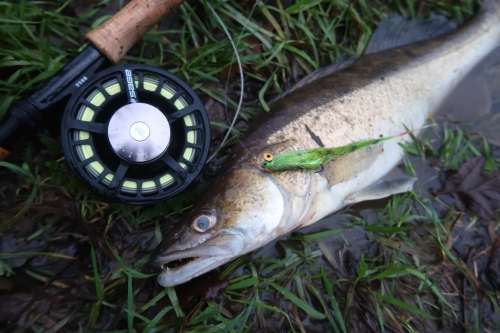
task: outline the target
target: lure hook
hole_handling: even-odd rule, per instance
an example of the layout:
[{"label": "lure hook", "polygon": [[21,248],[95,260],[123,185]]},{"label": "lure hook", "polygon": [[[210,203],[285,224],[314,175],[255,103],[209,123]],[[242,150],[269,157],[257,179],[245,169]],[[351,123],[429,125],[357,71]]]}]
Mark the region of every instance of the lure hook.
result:
[{"label": "lure hook", "polygon": [[320,163],[321,169],[314,172],[315,173],[320,173],[324,171],[324,167],[322,163],[321,165]]}]

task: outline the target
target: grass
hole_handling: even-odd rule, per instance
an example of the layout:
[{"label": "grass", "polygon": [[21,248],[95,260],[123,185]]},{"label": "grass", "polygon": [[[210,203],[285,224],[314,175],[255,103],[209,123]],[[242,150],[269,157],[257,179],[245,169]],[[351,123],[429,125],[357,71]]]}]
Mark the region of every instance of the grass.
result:
[{"label": "grass", "polygon": [[[160,288],[155,283],[156,272],[147,265],[149,253],[161,239],[165,226],[179,220],[201,194],[211,178],[210,172],[192,190],[152,207],[133,207],[107,203],[94,196],[76,180],[65,164],[59,143],[48,128],[21,140],[9,161],[0,163],[0,234],[3,242],[11,244],[14,236],[18,243],[0,255],[0,282],[16,283],[16,278],[28,274],[37,287],[59,274],[61,263],[76,259],[77,264],[48,286],[38,300],[52,305],[49,311],[36,302],[19,323],[19,331],[152,332],[243,332],[266,331],[308,332],[322,330],[337,332],[370,331],[404,331],[411,332],[463,330],[473,332],[500,331],[500,293],[485,285],[484,278],[491,243],[485,235],[485,224],[498,237],[498,222],[494,225],[429,194],[424,188],[380,202],[375,210],[357,208],[335,215],[335,227],[320,224],[296,233],[254,254],[246,255],[184,288]],[[397,12],[407,17],[424,17],[434,14],[444,14],[461,22],[478,8],[473,0],[420,2],[412,0],[298,1],[294,3],[279,0],[274,3],[257,2],[250,18],[255,2],[219,1],[210,2],[224,21],[237,43],[244,71],[246,88],[240,122],[249,123],[261,109],[267,110],[269,101],[312,70],[338,60],[361,54],[376,26],[388,13]],[[112,1],[93,2],[94,7],[75,0],[44,2],[23,0],[15,3],[0,0],[0,118],[4,115],[13,101],[59,69],[79,51],[84,43],[83,33],[110,16]],[[184,3],[171,20],[153,30],[124,58],[124,62],[144,63],[168,69],[185,80],[206,100],[211,99],[226,105],[232,114],[239,98],[238,74],[228,66],[236,64],[231,47],[204,1]],[[500,163],[498,148],[488,137],[471,133],[469,129],[441,123],[438,127],[404,145],[406,170],[425,184],[447,171],[456,170],[475,155],[487,158],[486,171],[498,170]],[[473,246],[468,253],[460,249],[471,244],[472,235],[483,239],[482,248]],[[222,294],[204,299],[204,292],[218,288]],[[16,328],[17,323],[0,323],[5,330]],[[221,163],[216,160],[208,168],[214,173]],[[2,289],[0,298],[11,296],[11,289]],[[429,180],[421,172],[435,169]],[[363,242],[347,235],[362,235]],[[188,289],[202,288],[198,295]],[[190,306],[187,294],[196,300]],[[52,295],[66,295],[63,301]]]}]

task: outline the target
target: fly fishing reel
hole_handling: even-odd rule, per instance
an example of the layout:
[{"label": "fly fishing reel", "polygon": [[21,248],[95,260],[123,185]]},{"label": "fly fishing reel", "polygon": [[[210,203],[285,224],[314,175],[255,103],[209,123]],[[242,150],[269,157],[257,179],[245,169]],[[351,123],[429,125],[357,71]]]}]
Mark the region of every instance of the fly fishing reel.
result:
[{"label": "fly fishing reel", "polygon": [[180,4],[184,0],[132,0],[119,12],[86,35],[90,43],[71,61],[34,92],[16,101],[10,108],[10,115],[0,123],[0,161],[8,156],[9,151],[2,147],[11,143],[17,131],[23,127],[35,127],[49,110],[68,101],[63,117],[61,141],[67,162],[80,179],[96,192],[107,199],[137,205],[151,204],[175,195],[185,188],[198,176],[207,158],[210,142],[210,130],[208,117],[202,103],[191,88],[173,74],[154,67],[143,65],[121,65],[113,67],[146,32]]},{"label": "fly fishing reel", "polygon": [[129,204],[150,204],[169,198],[184,189],[197,177],[206,161],[210,143],[210,127],[207,115],[203,105],[192,89],[176,76],[162,69],[144,65],[117,65],[104,70],[87,79],[81,90],[73,94],[67,105],[63,118],[61,139],[67,162],[80,179],[101,196],[113,200]]}]

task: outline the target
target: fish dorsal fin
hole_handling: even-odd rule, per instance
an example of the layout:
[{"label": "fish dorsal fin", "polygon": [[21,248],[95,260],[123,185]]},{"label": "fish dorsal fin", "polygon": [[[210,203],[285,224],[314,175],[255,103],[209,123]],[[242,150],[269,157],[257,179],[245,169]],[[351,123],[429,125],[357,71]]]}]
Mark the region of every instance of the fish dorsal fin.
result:
[{"label": "fish dorsal fin", "polygon": [[419,19],[407,20],[399,15],[391,15],[381,22],[375,31],[364,53],[367,54],[379,52],[393,48],[436,37],[452,32],[457,28],[457,24],[440,15],[425,19]]},{"label": "fish dorsal fin", "polygon": [[342,60],[329,65],[325,67],[319,68],[310,73],[300,80],[294,85],[289,89],[283,92],[274,98],[270,103],[271,104],[277,101],[292,92],[312,82],[317,80],[322,77],[329,75],[342,69],[353,63],[356,59],[352,59]]},{"label": "fish dorsal fin", "polygon": [[[454,31],[457,27],[456,23],[448,20],[445,16],[436,16],[426,19],[407,20],[399,15],[390,15],[380,23],[372,37],[369,44],[365,50],[365,54],[374,53],[400,46],[435,37]],[[275,97],[269,104],[274,103],[290,93],[308,84],[333,73],[341,70],[354,62],[356,58],[339,61],[325,67],[319,68],[315,70],[297,82],[294,86]]]}]

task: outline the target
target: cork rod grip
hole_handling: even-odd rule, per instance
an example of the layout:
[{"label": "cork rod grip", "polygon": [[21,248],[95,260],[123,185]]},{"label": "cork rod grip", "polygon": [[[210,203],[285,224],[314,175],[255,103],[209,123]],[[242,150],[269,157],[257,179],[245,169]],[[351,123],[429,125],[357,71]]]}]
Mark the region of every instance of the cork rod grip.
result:
[{"label": "cork rod grip", "polygon": [[133,0],[111,18],[95,29],[85,35],[87,38],[108,57],[111,62],[116,64],[137,41],[148,31],[161,21],[162,18],[172,11],[184,1],[182,0]]}]

